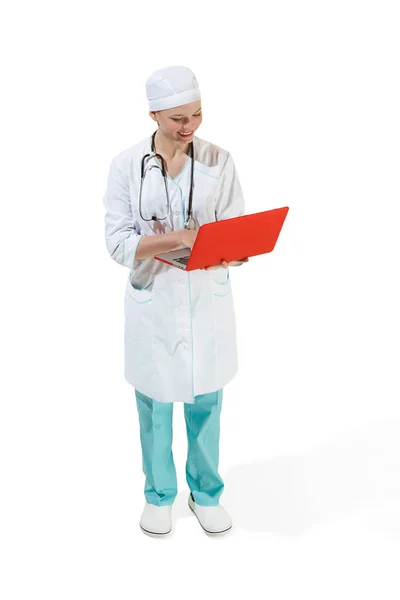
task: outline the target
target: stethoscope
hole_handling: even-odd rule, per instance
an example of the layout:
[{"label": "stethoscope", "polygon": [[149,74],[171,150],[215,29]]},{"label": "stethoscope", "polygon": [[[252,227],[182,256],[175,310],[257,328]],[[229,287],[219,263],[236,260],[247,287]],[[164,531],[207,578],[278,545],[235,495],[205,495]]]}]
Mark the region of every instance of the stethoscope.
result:
[{"label": "stethoscope", "polygon": [[[167,179],[165,165],[163,157],[159,154],[155,152],[155,138],[156,132],[152,134],[151,153],[143,156],[141,164],[141,179],[139,197],[139,212],[142,219],[146,221],[157,221],[166,219],[168,216],[170,208],[170,203],[167,184]],[[154,215],[149,219],[145,219],[142,215],[141,208],[141,202],[143,182],[147,171],[152,168],[161,168],[157,165],[153,164],[145,166],[144,165],[146,158],[148,162],[154,157],[159,158],[162,165],[162,175],[164,179],[164,182],[167,199],[167,216],[160,218]],[[184,228],[194,230],[195,228],[195,222],[192,216],[192,202],[194,182],[194,153],[193,140],[189,147],[189,155],[192,159],[191,166],[191,177],[189,201],[188,216],[184,223]]]}]

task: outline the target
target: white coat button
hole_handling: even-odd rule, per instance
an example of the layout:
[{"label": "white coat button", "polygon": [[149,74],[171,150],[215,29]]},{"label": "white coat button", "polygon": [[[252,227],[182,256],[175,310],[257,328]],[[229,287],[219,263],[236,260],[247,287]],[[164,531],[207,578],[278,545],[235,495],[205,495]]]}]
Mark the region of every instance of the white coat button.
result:
[{"label": "white coat button", "polygon": [[174,213],[174,214],[178,216],[180,213],[180,211],[179,210],[175,210]]},{"label": "white coat button", "polygon": [[180,285],[182,285],[183,286],[185,282],[184,281],[182,278],[181,280],[179,280]]},{"label": "white coat button", "polygon": [[188,347],[185,343],[184,348],[186,350],[188,350]]}]

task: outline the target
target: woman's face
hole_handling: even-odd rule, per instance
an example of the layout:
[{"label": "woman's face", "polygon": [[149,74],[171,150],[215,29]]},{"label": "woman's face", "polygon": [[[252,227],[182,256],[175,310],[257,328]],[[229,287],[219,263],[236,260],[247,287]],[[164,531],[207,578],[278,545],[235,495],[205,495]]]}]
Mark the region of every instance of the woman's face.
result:
[{"label": "woman's face", "polygon": [[[184,144],[191,141],[202,121],[201,101],[200,100],[169,109],[149,113],[152,119],[158,123],[159,128],[166,137],[170,139]],[[192,135],[180,135],[186,132]]]}]

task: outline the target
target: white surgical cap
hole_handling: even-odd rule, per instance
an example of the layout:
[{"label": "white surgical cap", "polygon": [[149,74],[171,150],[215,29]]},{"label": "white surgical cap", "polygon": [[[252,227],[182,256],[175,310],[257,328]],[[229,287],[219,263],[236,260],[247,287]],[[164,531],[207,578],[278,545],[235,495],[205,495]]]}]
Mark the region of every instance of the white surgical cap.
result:
[{"label": "white surgical cap", "polygon": [[149,103],[149,111],[160,111],[200,100],[200,92],[197,80],[194,74],[190,69],[183,66],[171,66],[156,71],[147,79],[146,86],[146,92]]}]

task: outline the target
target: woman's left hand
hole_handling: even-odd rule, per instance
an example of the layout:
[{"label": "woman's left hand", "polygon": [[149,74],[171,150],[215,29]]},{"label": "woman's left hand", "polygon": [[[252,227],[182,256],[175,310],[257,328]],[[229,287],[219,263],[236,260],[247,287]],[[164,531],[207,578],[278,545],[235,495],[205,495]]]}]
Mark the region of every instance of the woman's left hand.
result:
[{"label": "woman's left hand", "polygon": [[200,270],[208,270],[220,268],[222,267],[227,268],[232,265],[239,263],[249,262],[249,258],[244,258],[239,260],[229,262],[229,263],[223,260],[221,262],[219,265],[212,266],[206,267]]}]

